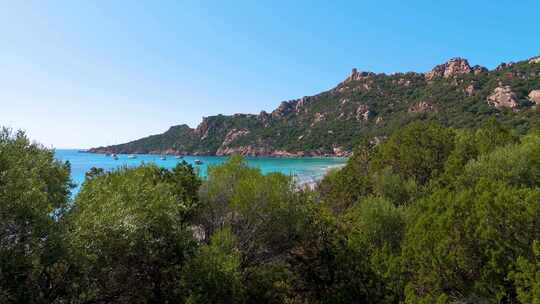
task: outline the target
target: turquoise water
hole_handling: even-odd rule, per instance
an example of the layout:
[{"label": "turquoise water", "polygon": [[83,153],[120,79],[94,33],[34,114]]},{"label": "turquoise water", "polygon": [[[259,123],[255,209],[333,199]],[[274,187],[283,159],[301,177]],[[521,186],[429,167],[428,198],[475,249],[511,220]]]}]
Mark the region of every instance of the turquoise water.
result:
[{"label": "turquoise water", "polygon": [[[84,153],[77,150],[65,150],[57,149],[55,153],[56,158],[62,161],[68,161],[71,163],[72,179],[78,186],[74,190],[75,194],[84,180],[85,173],[93,167],[98,167],[107,170],[112,170],[121,166],[136,166],[142,163],[154,163],[162,167],[171,168],[183,160],[199,168],[199,173],[202,178],[206,176],[208,165],[214,165],[222,163],[228,157],[206,156],[186,156],[182,159],[177,159],[173,156],[167,156],[165,160],[161,160],[159,155],[137,155],[137,158],[131,160],[127,155],[119,154],[117,160],[102,154]],[[315,181],[323,177],[327,169],[344,165],[347,159],[342,158],[318,158],[312,157],[290,158],[246,157],[247,161],[250,166],[259,168],[265,174],[272,172],[280,172],[294,177],[298,183],[307,183]],[[195,165],[196,158],[200,160],[204,163],[201,165]]]}]

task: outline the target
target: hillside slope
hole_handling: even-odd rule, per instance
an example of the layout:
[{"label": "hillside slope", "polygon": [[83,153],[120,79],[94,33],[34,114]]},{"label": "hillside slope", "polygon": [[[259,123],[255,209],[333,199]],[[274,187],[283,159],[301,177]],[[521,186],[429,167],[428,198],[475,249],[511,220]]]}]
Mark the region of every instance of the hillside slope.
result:
[{"label": "hillside slope", "polygon": [[302,155],[316,156],[323,155],[348,156],[358,141],[364,138],[371,139],[383,136],[413,120],[422,119],[432,119],[453,127],[475,127],[491,116],[496,116],[499,120],[513,125],[523,131],[539,125],[540,121],[536,105],[540,103],[540,56],[516,63],[504,63],[490,71],[480,66],[471,67],[466,59],[456,58],[437,66],[427,73],[415,73],[378,74],[353,70],[351,75],[333,89],[316,95],[283,102],[272,113],[223,115],[205,117],[196,130],[184,125],[174,126],[164,133],[147,137],[124,144],[89,149],[95,153],[152,153],[169,154],[224,155],[234,154],[284,156]]}]

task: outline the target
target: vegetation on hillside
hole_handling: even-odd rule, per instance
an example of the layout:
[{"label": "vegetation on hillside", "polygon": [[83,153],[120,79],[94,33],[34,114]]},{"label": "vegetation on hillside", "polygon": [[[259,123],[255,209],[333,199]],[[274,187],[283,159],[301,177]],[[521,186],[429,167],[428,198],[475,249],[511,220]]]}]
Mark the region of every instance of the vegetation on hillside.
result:
[{"label": "vegetation on hillside", "polygon": [[[286,151],[292,154],[319,155],[336,155],[346,154],[364,140],[371,140],[375,137],[384,137],[413,121],[435,121],[446,127],[463,128],[478,128],[491,117],[496,116],[499,121],[511,126],[521,134],[540,125],[540,119],[534,101],[529,98],[530,91],[540,90],[540,64],[533,64],[526,61],[503,65],[492,71],[480,68],[471,69],[465,61],[467,72],[444,77],[427,78],[426,74],[416,73],[377,74],[371,73],[355,74],[331,90],[316,95],[282,103],[272,114],[263,112],[259,115],[239,114],[228,116],[220,115],[208,117],[194,130],[184,125],[173,127],[165,133],[114,146],[92,149],[93,152],[135,153],[219,154],[272,155],[279,151]],[[510,91],[515,107],[502,106],[496,107],[488,103],[488,98],[496,89],[507,86]]]},{"label": "vegetation on hillside", "polygon": [[79,194],[70,200],[69,165],[54,160],[52,151],[30,142],[25,135],[4,129],[0,134],[0,303],[373,303],[540,303],[540,133],[533,130],[521,136],[521,131],[491,119],[477,129],[448,128],[436,122],[414,122],[394,132],[383,143],[361,142],[344,169],[331,172],[314,190],[298,189],[291,178],[277,173],[264,175],[257,169],[248,167],[242,157],[234,156],[222,165],[210,167],[207,179],[201,180],[186,162],[171,170],[149,165],[106,172],[96,168],[89,172]]}]

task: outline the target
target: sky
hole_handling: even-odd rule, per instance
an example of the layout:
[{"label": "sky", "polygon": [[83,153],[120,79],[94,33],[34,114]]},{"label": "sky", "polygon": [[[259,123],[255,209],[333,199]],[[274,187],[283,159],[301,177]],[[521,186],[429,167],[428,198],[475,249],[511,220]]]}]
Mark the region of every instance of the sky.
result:
[{"label": "sky", "polygon": [[270,112],[282,101],[316,94],[331,88],[347,77],[353,67],[363,71],[386,72],[427,71],[453,57],[466,57],[471,63],[493,68],[502,62],[523,60],[540,54],[539,19],[540,4],[539,0],[415,1],[320,1],[316,0],[274,1],[180,1],[76,1],[22,1],[0,0],[0,125],[26,130],[32,139],[54,148],[87,148],[121,143],[165,131],[171,126],[185,123],[195,128],[205,115]]}]

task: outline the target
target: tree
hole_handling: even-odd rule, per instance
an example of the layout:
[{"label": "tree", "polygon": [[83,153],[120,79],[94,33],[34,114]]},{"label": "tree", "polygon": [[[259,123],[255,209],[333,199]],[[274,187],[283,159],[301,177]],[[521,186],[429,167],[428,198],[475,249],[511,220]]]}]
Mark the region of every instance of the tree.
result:
[{"label": "tree", "polygon": [[353,205],[363,196],[370,194],[372,190],[371,187],[369,171],[373,147],[370,143],[364,142],[357,147],[353,155],[348,161],[345,167],[338,170],[333,170],[327,173],[322,181],[317,184],[317,191],[320,193],[322,201],[336,213],[342,212]]},{"label": "tree", "polygon": [[208,179],[201,188],[201,202],[203,206],[200,215],[201,222],[208,236],[218,229],[229,227],[237,238],[242,255],[244,266],[263,263],[287,252],[295,238],[299,220],[302,218],[304,197],[302,192],[296,192],[292,178],[279,173],[264,175],[258,169],[249,167],[241,157],[233,157],[221,165],[209,168],[209,174]]},{"label": "tree", "polygon": [[[301,234],[306,215],[309,211],[313,194],[308,191],[297,191],[292,178],[279,173],[264,175],[258,169],[248,167],[244,159],[235,155],[223,164],[209,168],[208,180],[203,183],[200,193],[201,209],[199,216],[199,222],[206,232],[207,236],[225,228],[229,229],[235,237],[240,255],[243,279],[244,285],[252,287],[248,290],[246,301],[251,304],[260,301],[275,301],[286,298],[290,289],[282,284],[289,284],[284,275],[288,272],[286,263]],[[269,274],[261,277],[260,272]],[[267,289],[260,287],[265,285]]]},{"label": "tree", "polygon": [[193,259],[191,259],[183,272],[183,279],[182,284],[188,293],[186,302],[190,304],[203,303],[215,304],[222,303],[242,303],[244,300],[244,290],[242,282],[242,275],[240,265],[241,259],[240,252],[238,251],[236,238],[228,228],[218,231],[212,235],[210,243],[201,247]]},{"label": "tree", "polygon": [[199,184],[191,170],[184,167],[166,172],[154,165],[143,165],[136,168],[123,168],[87,179],[83,184],[67,220],[69,230],[66,239],[81,270],[81,277],[73,285],[72,293],[74,302],[154,303],[181,303],[183,293],[179,290],[182,268],[195,250],[196,245],[188,218],[192,211],[193,204],[189,193]]},{"label": "tree", "polygon": [[540,207],[537,203],[540,193],[538,189],[520,189],[495,180],[479,179],[474,186],[453,191],[442,189],[436,191],[410,210],[410,221],[403,244],[403,260],[410,277],[406,291],[408,303],[431,303],[435,301],[511,302],[515,300],[516,288],[507,279],[515,266],[518,256],[529,256],[532,241],[539,236],[537,221],[540,216]]},{"label": "tree", "polygon": [[514,280],[517,287],[517,296],[521,303],[527,303],[536,304],[540,303],[540,240],[534,240],[532,247],[532,251],[529,257],[519,257],[516,270],[511,274],[511,278]]},{"label": "tree", "polygon": [[455,133],[451,130],[434,123],[430,123],[414,122],[392,134],[386,142],[378,146],[372,161],[370,171],[375,172],[379,171],[387,167],[391,168],[392,172],[399,175],[405,180],[411,178],[419,185],[425,185],[430,179],[439,175],[442,171],[447,158],[450,154],[454,147],[454,141]]},{"label": "tree", "polygon": [[328,298],[333,298],[332,303],[396,303],[402,300],[403,283],[405,278],[400,269],[401,242],[405,231],[405,221],[402,209],[395,206],[388,200],[376,197],[366,197],[343,215],[345,244],[337,251],[336,284],[336,291]]},{"label": "tree", "polygon": [[63,277],[67,276],[64,255],[65,251],[62,244],[62,228],[59,223],[69,203],[71,185],[69,163],[62,163],[54,159],[54,152],[30,141],[22,131],[14,133],[4,127],[0,132],[0,303],[53,303],[63,292],[64,282]]}]

